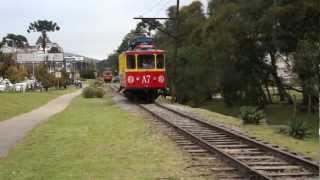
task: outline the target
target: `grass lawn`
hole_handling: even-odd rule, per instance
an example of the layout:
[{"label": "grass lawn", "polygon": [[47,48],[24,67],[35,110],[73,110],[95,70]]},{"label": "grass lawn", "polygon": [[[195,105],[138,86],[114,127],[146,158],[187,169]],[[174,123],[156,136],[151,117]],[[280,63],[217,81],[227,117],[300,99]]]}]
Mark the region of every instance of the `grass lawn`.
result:
[{"label": "grass lawn", "polygon": [[38,92],[16,93],[0,93],[0,121],[6,120],[17,115],[25,113],[30,111],[45,104],[52,99],[53,99],[59,96],[70,92],[75,91],[75,89],[73,88],[69,88],[66,90],[50,90],[47,92]]},{"label": "grass lawn", "polygon": [[[271,104],[266,107],[265,110],[267,120],[269,125],[288,125],[292,117],[293,111],[293,106],[286,105],[282,104]],[[236,117],[236,118],[239,117],[239,111],[240,107],[238,106],[230,107],[226,107],[222,99],[216,99],[209,101],[202,105],[201,107],[202,109],[206,109],[210,111],[220,113],[224,115]],[[317,113],[309,115],[306,113],[300,112],[298,109],[296,116],[296,118],[300,119],[306,122],[306,124],[310,131],[311,136],[316,136],[317,139],[319,124],[319,118]]]},{"label": "grass lawn", "polygon": [[[319,143],[318,136],[313,135],[308,137],[303,140],[298,140],[288,136],[279,133],[279,128],[275,128],[271,126],[265,125],[242,125],[239,118],[218,113],[210,111],[205,109],[199,108],[194,108],[193,111],[197,114],[207,119],[220,123],[227,125],[236,127],[249,134],[273,144],[276,144],[280,146],[302,154],[306,155],[315,159],[320,160],[319,151]],[[315,127],[318,128],[318,126]]]},{"label": "grass lawn", "polygon": [[167,138],[162,136],[155,132],[145,120],[135,117],[114,106],[109,96],[103,99],[84,99],[79,95],[65,111],[53,117],[46,123],[33,130],[14,150],[10,152],[8,157],[0,160],[0,179],[11,180],[29,179],[36,180],[44,179],[49,180],[67,180],[71,179],[82,180],[94,179],[123,180],[135,180],[164,178],[173,179],[177,179],[187,173],[182,170],[186,165],[186,160],[183,155]]}]

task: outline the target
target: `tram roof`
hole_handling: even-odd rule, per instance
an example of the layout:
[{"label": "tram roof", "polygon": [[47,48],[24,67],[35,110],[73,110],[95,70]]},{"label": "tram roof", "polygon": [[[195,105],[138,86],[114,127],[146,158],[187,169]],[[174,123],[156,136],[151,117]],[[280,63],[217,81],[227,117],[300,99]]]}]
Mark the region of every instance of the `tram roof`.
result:
[{"label": "tram roof", "polygon": [[137,55],[146,54],[148,55],[153,54],[162,54],[166,51],[162,50],[157,50],[153,49],[151,50],[133,50],[125,51],[124,53],[127,55],[134,55],[139,54]]}]

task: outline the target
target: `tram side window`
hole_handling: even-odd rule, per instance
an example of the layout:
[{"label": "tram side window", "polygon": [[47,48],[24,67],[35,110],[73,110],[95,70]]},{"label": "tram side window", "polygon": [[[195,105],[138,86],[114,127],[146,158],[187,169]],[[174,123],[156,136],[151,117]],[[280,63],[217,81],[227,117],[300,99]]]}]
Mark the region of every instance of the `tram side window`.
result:
[{"label": "tram side window", "polygon": [[164,67],[164,55],[163,54],[159,54],[158,56],[157,54],[157,69],[163,69]]},{"label": "tram side window", "polygon": [[127,55],[127,69],[135,69],[136,67],[135,60],[135,56],[131,55]]},{"label": "tram side window", "polygon": [[139,55],[138,58],[138,68],[141,69],[154,69],[155,67],[155,60],[154,55]]}]

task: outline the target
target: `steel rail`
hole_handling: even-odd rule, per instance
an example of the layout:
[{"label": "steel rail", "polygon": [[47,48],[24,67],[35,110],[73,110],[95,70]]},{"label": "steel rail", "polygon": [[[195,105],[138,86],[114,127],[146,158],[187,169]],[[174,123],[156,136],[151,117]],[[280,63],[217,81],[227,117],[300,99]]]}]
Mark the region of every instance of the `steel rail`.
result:
[{"label": "steel rail", "polygon": [[271,178],[266,176],[263,174],[248,166],[242,162],[234,158],[226,153],[215,147],[202,140],[202,139],[195,135],[167,120],[158,115],[151,110],[146,107],[142,104],[139,104],[139,108],[140,107],[148,112],[155,117],[159,119],[172,127],[189,138],[191,141],[206,149],[207,150],[212,153],[216,153],[222,156],[222,158],[234,166],[237,167],[240,172],[245,175],[251,179],[258,180],[271,180]]}]

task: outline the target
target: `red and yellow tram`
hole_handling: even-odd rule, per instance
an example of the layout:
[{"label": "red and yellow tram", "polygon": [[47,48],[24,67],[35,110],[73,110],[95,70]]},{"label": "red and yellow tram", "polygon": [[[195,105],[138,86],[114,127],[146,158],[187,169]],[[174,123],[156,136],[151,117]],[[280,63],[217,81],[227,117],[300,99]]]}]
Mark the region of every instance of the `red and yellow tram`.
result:
[{"label": "red and yellow tram", "polygon": [[164,50],[160,50],[156,49],[152,42],[151,38],[144,37],[140,37],[135,40],[130,49],[120,54],[119,59],[120,88],[124,89],[124,93],[126,97],[132,100],[144,100],[150,102],[154,101],[158,97],[160,89],[166,89],[165,64],[165,54]]}]

